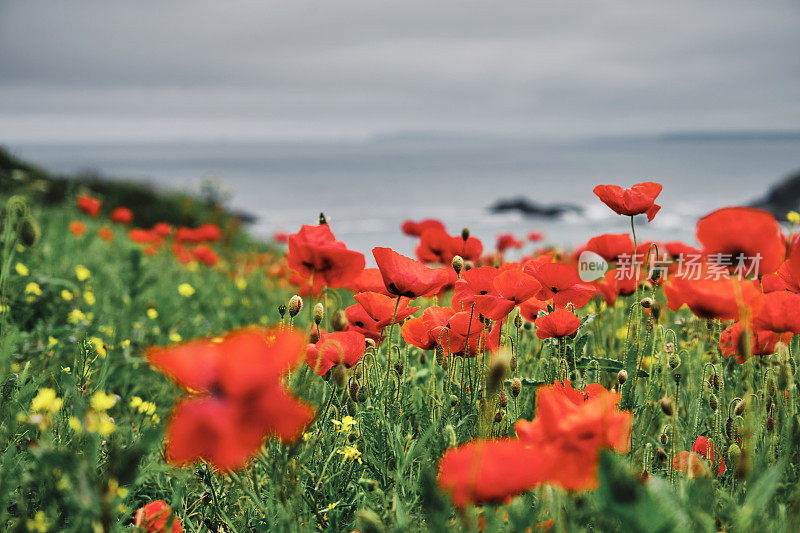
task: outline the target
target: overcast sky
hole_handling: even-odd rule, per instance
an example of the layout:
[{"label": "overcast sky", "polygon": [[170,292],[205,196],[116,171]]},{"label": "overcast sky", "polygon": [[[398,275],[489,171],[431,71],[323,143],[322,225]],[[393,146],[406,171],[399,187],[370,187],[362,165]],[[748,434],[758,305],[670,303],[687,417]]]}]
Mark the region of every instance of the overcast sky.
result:
[{"label": "overcast sky", "polygon": [[195,0],[78,1],[0,0],[0,142],[93,140],[365,138],[398,131],[424,130],[560,137],[687,130],[800,129],[800,2],[795,0],[761,2],[756,0],[674,1],[587,0],[582,2],[511,0],[321,0],[251,1]]}]

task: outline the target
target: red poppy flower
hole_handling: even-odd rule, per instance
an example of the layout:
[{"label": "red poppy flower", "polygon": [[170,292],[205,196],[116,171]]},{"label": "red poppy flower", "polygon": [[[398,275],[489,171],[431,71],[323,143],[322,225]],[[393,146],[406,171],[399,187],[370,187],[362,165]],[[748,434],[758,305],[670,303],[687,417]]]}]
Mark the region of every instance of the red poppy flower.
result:
[{"label": "red poppy flower", "polygon": [[691,478],[706,477],[708,474],[703,460],[697,454],[686,451],[681,451],[674,456],[673,461],[673,469],[686,473],[688,472],[688,477]]},{"label": "red poppy flower", "polygon": [[702,246],[708,261],[740,270],[740,275],[748,274],[756,277],[775,272],[783,261],[785,256],[785,241],[779,224],[773,215],[765,211],[747,207],[729,207],[716,210],[699,220],[697,224],[696,237]]},{"label": "red poppy flower", "polygon": [[436,219],[425,219],[418,222],[408,220],[403,223],[401,228],[405,235],[420,237],[424,231],[431,228],[445,230],[445,225],[440,221]]},{"label": "red poppy flower", "polygon": [[525,263],[524,271],[530,274],[540,282],[542,287],[539,292],[535,295],[538,300],[552,300],[556,307],[564,307],[571,302],[576,308],[583,307],[596,294],[596,289],[592,286],[581,281],[576,267],[565,263],[549,263],[539,264],[532,262]]},{"label": "red poppy flower", "polygon": [[598,486],[597,472],[600,449],[611,448],[623,454],[629,447],[632,413],[617,411],[618,396],[599,387],[591,398],[559,383],[552,387],[541,387],[537,394],[538,411],[532,423],[520,419],[515,426],[518,439],[479,439],[446,451],[439,464],[438,482],[441,488],[451,494],[455,505],[463,506],[469,503],[498,502],[545,483],[552,483],[569,490],[591,490]]},{"label": "red poppy flower", "polygon": [[137,228],[133,228],[128,231],[128,236],[131,241],[142,244],[149,243],[158,244],[162,241],[162,237],[157,233],[152,230],[149,230]]},{"label": "red poppy flower", "polygon": [[85,234],[86,230],[86,226],[83,222],[77,221],[71,221],[69,224],[69,230],[75,238],[80,238]]},{"label": "red poppy flower", "polygon": [[104,226],[98,229],[98,237],[105,242],[109,242],[113,240],[114,236],[113,230],[106,226]]},{"label": "red poppy flower", "polygon": [[365,292],[354,295],[354,299],[363,307],[368,315],[375,321],[378,328],[382,329],[392,324],[400,323],[415,312],[421,308],[417,307],[409,307],[409,299],[401,297],[398,304],[397,297],[390,297],[382,294],[371,292]]},{"label": "red poppy flower", "polygon": [[506,233],[504,234],[498,235],[497,240],[496,247],[497,251],[501,253],[509,249],[514,248],[520,248],[523,246],[523,242],[517,239],[510,233]]},{"label": "red poppy flower", "polygon": [[475,297],[479,295],[487,295],[494,292],[493,282],[495,278],[500,273],[499,269],[489,266],[478,267],[462,272],[461,279],[455,282],[453,301],[454,305],[461,302],[465,307],[475,303]]},{"label": "red poppy flower", "polygon": [[201,241],[206,241],[213,242],[221,240],[222,236],[222,232],[218,225],[211,223],[203,224],[196,229],[197,234]]},{"label": "red poppy flower", "polygon": [[554,338],[552,337],[560,338],[571,335],[576,332],[580,325],[580,319],[571,312],[564,309],[558,309],[536,320],[536,335],[541,339]]},{"label": "red poppy flower", "polygon": [[537,320],[539,312],[547,309],[547,302],[536,299],[538,298],[533,297],[520,304],[519,308],[521,316],[527,321],[534,322]]},{"label": "red poppy flower", "polygon": [[219,261],[219,257],[213,249],[206,245],[199,245],[191,252],[196,260],[206,265],[213,266]]},{"label": "red poppy flower", "polygon": [[180,522],[177,518],[173,518],[171,527],[168,528],[172,511],[168,504],[162,500],[157,500],[149,503],[136,511],[134,518],[134,526],[143,530],[147,533],[182,533],[182,526]]},{"label": "red poppy flower", "polygon": [[130,224],[133,220],[133,214],[131,210],[125,207],[116,207],[110,214],[110,219],[114,222],[122,224]]},{"label": "red poppy flower", "polygon": [[289,236],[287,260],[288,266],[294,270],[301,276],[307,279],[313,278],[313,285],[315,293],[324,286],[335,288],[347,286],[358,276],[365,266],[364,256],[360,252],[349,250],[343,242],[336,240],[327,224],[321,224],[316,226],[303,225],[299,232]]},{"label": "red poppy flower", "polygon": [[636,289],[643,280],[644,274],[641,269],[638,272],[638,279],[635,279],[633,269],[627,269],[623,271],[616,269],[611,269],[605,274],[603,279],[592,283],[603,297],[607,305],[614,306],[617,296],[629,296],[635,293]]},{"label": "red poppy flower", "polygon": [[187,248],[180,244],[176,242],[171,246],[171,250],[173,254],[179,263],[183,264],[187,264],[191,263],[194,258],[193,254]]},{"label": "red poppy flower", "polygon": [[391,296],[385,286],[379,268],[366,268],[361,271],[351,283],[348,288],[356,293],[361,292],[373,292],[386,295],[387,296]]},{"label": "red poppy flower", "polygon": [[605,261],[612,262],[619,261],[621,255],[627,255],[626,261],[631,262],[633,259],[634,248],[632,239],[628,233],[620,234],[603,234],[592,238],[586,243],[586,248],[602,257]]},{"label": "red poppy flower", "polygon": [[483,251],[483,247],[481,241],[474,237],[469,237],[465,240],[460,236],[451,236],[445,230],[437,228],[427,228],[422,234],[415,252],[420,261],[427,263],[440,263],[448,266],[455,255],[459,255],[465,260],[478,261]]},{"label": "red poppy flower", "polygon": [[[761,294],[754,284],[749,282],[740,282],[734,279],[692,279],[688,277],[672,276],[664,286],[664,292],[667,299],[667,305],[672,311],[676,311],[685,304],[689,307],[696,316],[707,319],[716,318],[722,320],[739,320],[740,303],[744,306],[751,306],[759,300]],[[741,291],[735,290],[738,282]],[[741,303],[738,298],[737,294],[741,294]]]},{"label": "red poppy flower", "polygon": [[800,333],[800,294],[784,291],[774,292],[763,295],[761,302],[762,304],[754,316],[753,324],[755,329],[771,331],[778,333],[790,332],[795,333]]},{"label": "red poppy flower", "polygon": [[456,312],[453,308],[433,306],[425,309],[421,317],[412,318],[405,322],[402,327],[402,335],[404,340],[409,344],[425,350],[433,349],[437,344],[441,344],[447,348],[448,333],[441,334],[442,330],[446,327],[450,319]]},{"label": "red poppy flower", "polygon": [[379,328],[376,320],[369,316],[362,305],[357,303],[345,308],[345,317],[347,318],[348,324],[346,331],[354,331],[360,333],[366,337],[371,339],[378,343],[381,339],[383,328]]},{"label": "red poppy flower", "polygon": [[775,274],[768,274],[763,277],[762,282],[762,287],[764,292],[772,292],[785,290],[795,293],[800,293],[800,234],[794,237],[790,246],[787,260],[780,265]]},{"label": "red poppy flower", "polygon": [[476,355],[483,332],[483,325],[476,314],[466,311],[461,312],[457,312],[449,318],[446,328],[449,333],[445,333],[441,336],[442,340],[442,345],[451,353],[461,354],[471,357]]},{"label": "red poppy flower", "polygon": [[660,210],[660,206],[654,203],[662,189],[662,185],[652,182],[644,182],[625,189],[617,185],[597,185],[593,191],[607,206],[620,215],[633,216],[646,213],[649,222],[653,219],[656,213]]},{"label": "red poppy flower", "polygon": [[100,211],[101,207],[101,202],[97,199],[87,195],[82,195],[78,197],[77,202],[79,209],[91,217],[97,217]]},{"label": "red poppy flower", "polygon": [[420,262],[402,255],[388,248],[375,247],[372,252],[388,292],[397,296],[402,296],[412,299],[422,296],[431,296],[437,293],[448,280],[442,276],[442,272],[427,267]]},{"label": "red poppy flower", "polygon": [[203,459],[222,470],[240,469],[259,450],[265,437],[274,435],[286,442],[295,440],[314,416],[312,408],[294,397],[283,385],[282,377],[302,360],[305,338],[293,330],[267,330],[255,326],[230,332],[220,339],[206,339],[194,340],[171,346],[149,348],[146,357],[152,366],[192,393],[177,402],[171,415],[166,434],[166,456],[171,463],[183,465]]},{"label": "red poppy flower", "polygon": [[[698,436],[692,447],[692,454],[706,459],[709,465],[717,463],[717,476],[721,475],[725,472],[726,468],[725,462],[720,453],[714,450],[713,443],[705,436]],[[686,472],[685,456],[681,456],[676,467],[676,460],[673,460],[673,467],[682,471]],[[698,477],[696,472],[693,477]],[[695,470],[698,467],[694,466]]]},{"label": "red poppy flower", "polygon": [[320,376],[325,375],[330,369],[338,364],[342,364],[346,368],[351,368],[359,361],[364,354],[366,347],[365,336],[355,331],[342,331],[322,334],[317,344],[309,344],[307,348],[306,359],[307,364]]},{"label": "red poppy flower", "polygon": [[532,242],[536,242],[540,241],[544,239],[544,234],[541,232],[532,231],[527,234],[527,237],[528,241]]},{"label": "red poppy flower", "polygon": [[284,244],[288,242],[288,235],[286,232],[282,231],[278,231],[273,234],[273,240],[274,242]]},{"label": "red poppy flower", "polygon": [[[787,345],[792,337],[792,333],[786,333],[780,334],[771,331],[761,330],[753,330],[750,335],[751,347],[751,353],[754,355],[768,355],[774,353],[775,347],[778,342],[782,342]],[[738,363],[743,364],[745,361],[744,355],[739,352],[741,337],[743,330],[743,325],[741,321],[738,321],[729,326],[720,334],[719,347],[721,352],[724,357],[731,357],[735,355]]]},{"label": "red poppy flower", "polygon": [[168,224],[164,222],[159,222],[154,225],[151,231],[160,237],[165,238],[172,233],[172,227]]},{"label": "red poppy flower", "polygon": [[517,269],[508,269],[496,276],[492,282],[494,294],[478,295],[474,297],[476,308],[482,315],[492,320],[500,320],[506,317],[514,308],[540,292],[542,287],[537,279]]}]

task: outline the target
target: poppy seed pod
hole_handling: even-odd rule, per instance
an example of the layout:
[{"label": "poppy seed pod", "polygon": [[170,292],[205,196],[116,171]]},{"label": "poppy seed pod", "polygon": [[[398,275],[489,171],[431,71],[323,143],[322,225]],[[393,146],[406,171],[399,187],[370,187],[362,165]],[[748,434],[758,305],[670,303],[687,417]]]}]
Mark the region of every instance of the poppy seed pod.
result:
[{"label": "poppy seed pod", "polygon": [[402,360],[398,361],[393,362],[393,367],[397,374],[401,376],[403,375],[404,368],[404,364]]},{"label": "poppy seed pod", "polygon": [[504,408],[508,405],[508,397],[505,391],[501,390],[500,392],[499,399],[500,406]]},{"label": "poppy seed pod", "polygon": [[451,263],[452,267],[456,274],[460,274],[460,273],[464,267],[464,262],[463,258],[459,255],[455,255],[452,260]]},{"label": "poppy seed pod", "polygon": [[295,317],[299,312],[302,308],[303,304],[302,298],[298,295],[293,295],[288,303],[287,309],[291,318]]},{"label": "poppy seed pod", "polygon": [[662,445],[666,445],[668,441],[668,435],[665,433],[661,433],[659,439]]},{"label": "poppy seed pod", "polygon": [[744,412],[746,406],[744,401],[743,400],[738,402],[734,408],[734,412],[737,416],[741,416]]},{"label": "poppy seed pod", "polygon": [[520,314],[516,314],[514,321],[514,325],[517,329],[521,328],[524,324],[524,320]]},{"label": "poppy seed pod", "polygon": [[463,240],[466,241],[469,239],[470,235],[470,231],[468,227],[464,227],[462,230],[461,235]]},{"label": "poppy seed pod", "polygon": [[434,349],[436,362],[441,366],[444,366],[446,358],[443,346],[441,344],[437,344]]},{"label": "poppy seed pod", "polygon": [[770,396],[774,396],[777,390],[777,388],[775,380],[771,377],[769,377],[766,382],[766,390],[768,395]]},{"label": "poppy seed pod", "polygon": [[326,216],[321,212],[319,216],[319,224],[321,225],[325,225],[328,223],[327,220]]},{"label": "poppy seed pod", "polygon": [[517,360],[516,356],[512,356],[509,361],[509,368],[512,372],[516,372],[517,366]]},{"label": "poppy seed pod", "polygon": [[502,410],[498,410],[495,414],[494,417],[494,421],[495,423],[499,423],[502,422],[503,416],[503,412]]},{"label": "poppy seed pod", "polygon": [[618,372],[617,379],[620,385],[624,384],[627,381],[628,375],[627,371],[624,369],[622,369]]},{"label": "poppy seed pod", "polygon": [[320,335],[316,329],[312,329],[309,334],[309,342],[312,344],[316,344],[320,339]]},{"label": "poppy seed pod", "polygon": [[520,395],[522,387],[522,384],[520,379],[518,378],[514,378],[511,383],[510,389],[511,391],[512,397],[516,398]]},{"label": "poppy seed pod", "polygon": [[661,305],[657,302],[652,305],[651,309],[651,313],[654,321],[658,321],[660,317],[661,309]]},{"label": "poppy seed pod", "polygon": [[348,325],[348,321],[344,312],[340,308],[331,315],[331,325],[334,331],[342,331],[346,329]]},{"label": "poppy seed pod", "polygon": [[670,367],[670,368],[674,370],[676,368],[681,365],[681,360],[679,356],[678,355],[673,353],[673,354],[669,356],[668,363]]},{"label": "poppy seed pod", "polygon": [[725,424],[725,433],[728,438],[732,440],[733,438],[733,419],[732,417],[728,417]]},{"label": "poppy seed pod", "polygon": [[673,412],[673,407],[671,399],[668,397],[662,397],[659,402],[659,405],[663,413],[668,416],[672,416]]},{"label": "poppy seed pod", "polygon": [[285,316],[287,309],[286,305],[281,304],[281,305],[278,306],[278,311],[281,318],[282,318]]},{"label": "poppy seed pod", "polygon": [[713,374],[708,377],[708,381],[709,385],[713,387],[716,391],[720,389],[720,384],[719,375],[717,374]]},{"label": "poppy seed pod", "polygon": [[643,308],[648,309],[652,307],[653,303],[653,299],[649,297],[646,297],[640,300],[640,304]]},{"label": "poppy seed pod", "polygon": [[342,364],[338,364],[333,367],[331,371],[331,375],[335,383],[339,386],[344,386],[347,381],[349,377],[349,372],[347,368]]},{"label": "poppy seed pod", "polygon": [[771,415],[767,417],[766,422],[766,430],[771,433],[774,429],[774,417]]},{"label": "poppy seed pod", "polygon": [[37,242],[41,234],[41,230],[37,222],[30,217],[25,217],[18,226],[18,233],[20,240],[26,247],[30,247]]}]

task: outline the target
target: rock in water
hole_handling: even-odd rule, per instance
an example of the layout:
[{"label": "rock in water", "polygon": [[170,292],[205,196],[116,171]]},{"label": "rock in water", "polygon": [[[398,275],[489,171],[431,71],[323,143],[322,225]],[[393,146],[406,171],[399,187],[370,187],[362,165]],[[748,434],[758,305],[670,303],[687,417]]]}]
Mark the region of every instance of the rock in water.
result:
[{"label": "rock in water", "polygon": [[779,220],[785,220],[787,213],[793,210],[800,210],[800,170],[797,170],[775,185],[771,188],[765,197],[751,204],[751,206],[763,209],[768,211],[775,215]]}]

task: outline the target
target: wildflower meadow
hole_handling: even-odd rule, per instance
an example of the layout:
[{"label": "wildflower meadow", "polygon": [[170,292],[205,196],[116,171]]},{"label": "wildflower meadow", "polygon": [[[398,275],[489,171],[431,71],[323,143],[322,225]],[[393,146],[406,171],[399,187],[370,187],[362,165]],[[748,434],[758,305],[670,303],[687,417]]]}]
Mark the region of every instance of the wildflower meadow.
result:
[{"label": "wildflower meadow", "polygon": [[131,184],[59,179],[7,156],[0,170],[2,221],[0,241],[0,530],[41,532],[458,531],[792,531],[800,521],[800,398],[795,380],[800,320],[800,215],[792,212],[786,221],[754,208],[733,206],[711,211],[696,223],[696,242],[654,242],[648,238],[648,222],[659,216],[662,184],[652,181],[596,186],[595,200],[631,223],[629,233],[598,233],[579,248],[565,249],[541,234],[473,235],[468,228],[446,228],[435,213],[397,228],[417,244],[413,258],[376,243],[369,258],[337,238],[335,222],[314,211],[306,223],[264,242],[249,235],[237,218],[213,199],[144,191]]}]

